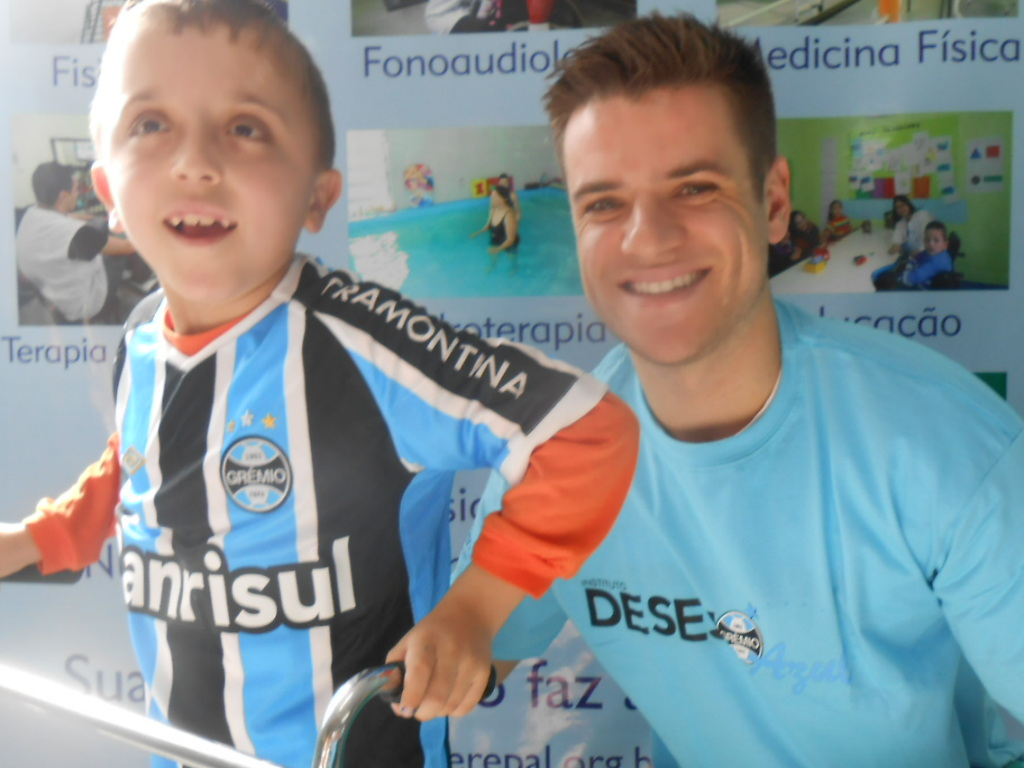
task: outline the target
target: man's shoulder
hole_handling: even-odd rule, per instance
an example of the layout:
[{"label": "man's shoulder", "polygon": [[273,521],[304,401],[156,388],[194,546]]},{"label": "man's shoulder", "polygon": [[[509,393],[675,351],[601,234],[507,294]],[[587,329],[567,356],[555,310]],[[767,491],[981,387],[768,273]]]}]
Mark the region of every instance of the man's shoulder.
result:
[{"label": "man's shoulder", "polygon": [[88,226],[86,221],[67,216],[56,211],[34,205],[27,208],[22,214],[18,223],[17,232],[19,239],[59,234],[69,237],[82,228]]},{"label": "man's shoulder", "polygon": [[607,384],[613,391],[622,396],[628,385],[635,379],[636,371],[628,347],[623,343],[619,343],[608,352],[596,366],[592,372],[594,376]]},{"label": "man's shoulder", "polygon": [[[902,336],[897,325],[892,332],[860,323],[815,315],[782,302],[778,302],[784,342],[808,372],[817,371],[820,377],[843,384],[839,390],[865,406],[873,399],[892,405],[900,403],[903,410],[914,410],[916,404],[923,408],[932,408],[938,413],[954,411],[967,420],[986,420],[1014,429],[1021,419],[1010,406],[976,375],[957,362],[919,341]],[[940,323],[944,320],[937,315],[915,316],[915,323]]]}]

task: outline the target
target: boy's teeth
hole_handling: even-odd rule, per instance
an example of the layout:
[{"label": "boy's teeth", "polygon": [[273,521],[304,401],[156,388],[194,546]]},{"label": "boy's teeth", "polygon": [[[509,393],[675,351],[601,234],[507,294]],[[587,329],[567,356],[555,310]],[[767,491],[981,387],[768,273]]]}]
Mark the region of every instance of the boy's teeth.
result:
[{"label": "boy's teeth", "polygon": [[170,216],[167,220],[171,227],[175,228],[179,228],[183,226],[194,227],[211,227],[216,225],[221,227],[226,230],[234,227],[233,223],[226,219],[219,219],[214,217],[191,214],[183,216]]}]

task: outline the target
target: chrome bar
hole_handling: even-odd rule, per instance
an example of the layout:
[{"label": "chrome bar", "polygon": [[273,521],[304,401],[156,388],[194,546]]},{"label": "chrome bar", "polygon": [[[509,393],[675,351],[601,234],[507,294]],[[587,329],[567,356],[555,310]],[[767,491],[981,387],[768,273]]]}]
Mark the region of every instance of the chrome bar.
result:
[{"label": "chrome bar", "polygon": [[312,768],[343,768],[345,745],[353,723],[365,704],[379,693],[394,693],[400,690],[404,679],[403,666],[399,663],[363,671],[350,679],[338,689],[330,701],[322,721]]},{"label": "chrome bar", "polygon": [[[282,768],[277,764],[244,754],[226,745],[203,738],[80,692],[38,675],[0,664],[0,693],[9,693],[31,705],[53,714],[66,714],[92,725],[103,734],[195,768]],[[317,768],[343,768],[345,744],[353,723],[365,704],[377,694],[400,692],[404,676],[404,665],[397,663],[361,672],[342,685],[329,701],[318,737],[313,766]]]},{"label": "chrome bar", "polygon": [[281,768],[277,764],[243,754],[228,746],[202,738],[54,682],[41,676],[0,664],[0,691],[12,694],[27,703],[50,713],[66,714],[92,725],[103,734],[195,768]]}]

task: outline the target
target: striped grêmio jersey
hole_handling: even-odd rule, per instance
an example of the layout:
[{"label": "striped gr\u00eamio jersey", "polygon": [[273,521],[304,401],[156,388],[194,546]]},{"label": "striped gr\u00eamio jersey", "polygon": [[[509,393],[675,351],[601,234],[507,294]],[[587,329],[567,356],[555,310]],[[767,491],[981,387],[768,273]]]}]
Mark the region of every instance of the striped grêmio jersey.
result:
[{"label": "striped gr\u00eamio jersey", "polygon": [[[494,466],[513,483],[523,476],[532,449],[598,402],[604,387],[584,374],[515,345],[490,343],[454,330],[400,295],[298,257],[284,281],[264,304],[193,357],[177,351],[164,337],[164,304],[145,301],[127,327],[115,373],[123,482],[120,521],[125,597],[140,667],[151,691],[151,715],[290,768],[310,766],[320,718],[334,689],[358,671],[381,664],[386,653],[440,598],[449,582],[448,516],[453,471]],[[446,724],[403,720],[375,700],[363,712],[346,751],[349,766],[446,766]]]}]

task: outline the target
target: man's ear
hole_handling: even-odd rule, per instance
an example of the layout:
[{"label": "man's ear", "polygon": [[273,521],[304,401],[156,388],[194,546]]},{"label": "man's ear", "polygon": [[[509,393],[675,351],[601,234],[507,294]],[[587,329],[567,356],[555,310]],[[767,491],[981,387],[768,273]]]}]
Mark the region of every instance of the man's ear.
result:
[{"label": "man's ear", "polygon": [[330,169],[320,173],[315,182],[309,208],[305,222],[305,228],[312,233],[319,232],[322,228],[328,213],[341,196],[343,185],[342,174],[336,169]]},{"label": "man's ear", "polygon": [[791,176],[789,164],[785,157],[779,156],[774,161],[767,174],[765,182],[765,202],[767,210],[769,223],[769,243],[778,243],[783,239],[788,229],[792,204],[790,196],[791,188]]}]

